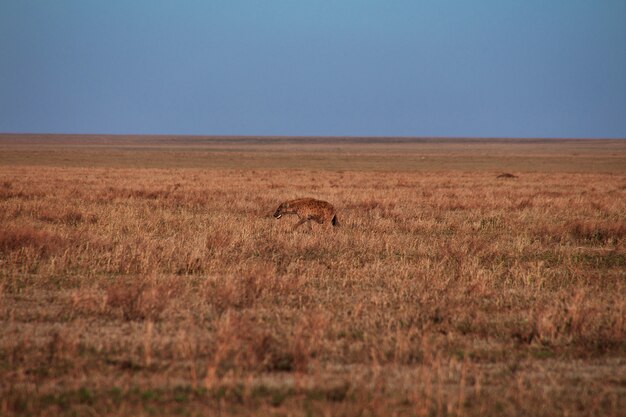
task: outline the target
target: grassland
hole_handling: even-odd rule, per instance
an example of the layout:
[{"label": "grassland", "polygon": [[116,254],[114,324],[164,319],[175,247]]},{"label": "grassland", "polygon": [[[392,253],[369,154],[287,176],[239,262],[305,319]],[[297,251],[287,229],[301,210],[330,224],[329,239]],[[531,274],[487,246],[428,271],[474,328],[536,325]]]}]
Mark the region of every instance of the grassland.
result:
[{"label": "grassland", "polygon": [[[626,405],[626,141],[555,141],[360,139],[89,137],[2,135],[0,145],[0,415],[166,415],[401,416],[620,416]],[[342,227],[289,231],[296,219],[271,217],[281,200],[310,195],[335,204]],[[518,178],[496,178],[506,170]]]},{"label": "grassland", "polygon": [[344,138],[232,137],[120,136],[0,135],[0,165],[105,168],[169,168],[284,169],[426,172],[511,170],[526,172],[586,172],[623,173],[626,165],[626,147],[623,140],[546,140],[476,139]]}]

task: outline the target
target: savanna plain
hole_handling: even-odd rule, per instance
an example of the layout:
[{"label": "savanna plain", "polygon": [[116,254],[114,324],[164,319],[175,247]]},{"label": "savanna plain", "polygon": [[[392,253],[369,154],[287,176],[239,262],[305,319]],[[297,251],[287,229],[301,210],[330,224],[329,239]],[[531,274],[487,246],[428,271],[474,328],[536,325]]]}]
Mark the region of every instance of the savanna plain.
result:
[{"label": "savanna plain", "polygon": [[[204,416],[624,416],[626,402],[626,140],[520,140],[369,138],[262,138],[0,135],[0,415],[66,416],[165,415]],[[291,230],[297,219],[289,215],[277,220],[271,215],[283,200],[309,196],[333,203],[341,226],[319,225]]]}]

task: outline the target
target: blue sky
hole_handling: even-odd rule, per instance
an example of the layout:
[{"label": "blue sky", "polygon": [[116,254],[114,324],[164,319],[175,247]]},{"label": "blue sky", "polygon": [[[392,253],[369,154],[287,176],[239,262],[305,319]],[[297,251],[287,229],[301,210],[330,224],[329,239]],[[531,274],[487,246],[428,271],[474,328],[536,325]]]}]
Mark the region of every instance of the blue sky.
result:
[{"label": "blue sky", "polygon": [[445,136],[520,137],[626,137],[626,0],[482,0],[469,1],[437,0],[415,1],[395,0],[227,0],[181,1],[1,0],[0,5],[0,132],[110,133],[125,134]]}]

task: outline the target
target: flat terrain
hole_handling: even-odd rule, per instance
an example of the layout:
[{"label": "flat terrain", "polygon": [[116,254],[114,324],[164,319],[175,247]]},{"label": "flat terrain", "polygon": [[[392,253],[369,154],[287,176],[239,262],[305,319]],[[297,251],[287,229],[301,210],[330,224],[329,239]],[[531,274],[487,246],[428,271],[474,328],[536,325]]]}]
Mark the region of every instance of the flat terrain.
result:
[{"label": "flat terrain", "polygon": [[[626,406],[626,140],[564,140],[148,137],[0,135],[0,415],[93,415],[460,416],[621,416]],[[291,230],[295,217],[272,218],[272,213],[281,201],[306,195],[334,203],[342,226]],[[506,171],[516,177],[497,178]]]},{"label": "flat terrain", "polygon": [[409,138],[356,138],[220,137],[124,136],[0,135],[0,165],[14,165],[73,167],[135,168],[165,168],[302,169],[384,171],[483,171],[514,170],[520,172],[587,172],[626,173],[626,140],[483,139]]}]

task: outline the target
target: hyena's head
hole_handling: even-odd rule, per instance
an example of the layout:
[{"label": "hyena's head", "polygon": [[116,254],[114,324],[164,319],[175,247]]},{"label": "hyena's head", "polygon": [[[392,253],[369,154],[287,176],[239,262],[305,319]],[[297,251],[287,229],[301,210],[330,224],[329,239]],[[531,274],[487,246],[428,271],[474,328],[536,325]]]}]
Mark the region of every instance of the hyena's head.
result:
[{"label": "hyena's head", "polygon": [[280,204],[276,210],[273,215],[276,219],[280,219],[284,214],[293,214],[294,212],[290,207],[288,202],[283,202],[285,203]]}]

